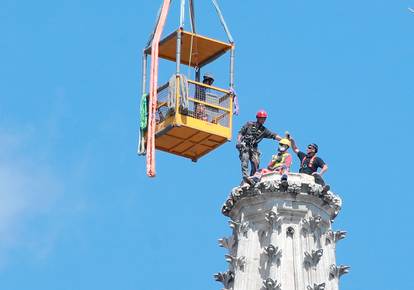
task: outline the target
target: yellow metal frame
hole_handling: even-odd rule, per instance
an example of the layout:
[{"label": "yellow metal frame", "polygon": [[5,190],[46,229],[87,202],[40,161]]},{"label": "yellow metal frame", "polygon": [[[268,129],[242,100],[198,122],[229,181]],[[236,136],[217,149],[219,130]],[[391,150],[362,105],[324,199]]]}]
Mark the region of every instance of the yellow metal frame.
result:
[{"label": "yellow metal frame", "polygon": [[[176,101],[175,114],[166,118],[166,119],[156,125],[156,148],[167,152],[189,158],[195,161],[204,155],[226,142],[231,140],[232,134],[233,99],[230,95],[229,105],[228,108],[223,107],[192,98],[189,98],[190,101],[197,103],[206,105],[226,112],[229,116],[229,122],[227,127],[216,123],[217,121],[225,116],[218,116],[216,122],[210,122],[198,119],[188,115],[181,114],[179,109],[180,99],[179,75],[177,76],[176,89]],[[188,82],[198,86],[201,86],[227,94],[231,91],[190,80]],[[191,149],[195,146],[201,149],[196,153],[192,153]],[[171,143],[175,142],[171,147],[165,146],[166,143]],[[157,138],[163,145],[157,144]],[[158,107],[166,104],[163,101]],[[180,145],[184,149],[177,150]],[[161,138],[164,138],[162,143]]]}]

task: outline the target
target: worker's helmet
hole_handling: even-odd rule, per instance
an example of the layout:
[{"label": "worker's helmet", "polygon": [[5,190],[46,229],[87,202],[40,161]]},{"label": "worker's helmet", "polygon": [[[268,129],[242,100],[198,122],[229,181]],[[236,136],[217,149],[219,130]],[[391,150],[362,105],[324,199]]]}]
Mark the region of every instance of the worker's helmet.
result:
[{"label": "worker's helmet", "polygon": [[307,146],[309,147],[313,147],[315,150],[315,152],[318,152],[318,145],[314,143],[312,143]]},{"label": "worker's helmet", "polygon": [[266,111],[262,110],[261,110],[257,112],[256,117],[257,118],[267,118],[267,114]]},{"label": "worker's helmet", "polygon": [[205,73],[203,77],[204,80],[210,79],[210,80],[214,81],[214,76],[210,73]]},{"label": "worker's helmet", "polygon": [[287,138],[283,138],[279,141],[279,145],[285,145],[289,147],[291,147],[291,143]]}]

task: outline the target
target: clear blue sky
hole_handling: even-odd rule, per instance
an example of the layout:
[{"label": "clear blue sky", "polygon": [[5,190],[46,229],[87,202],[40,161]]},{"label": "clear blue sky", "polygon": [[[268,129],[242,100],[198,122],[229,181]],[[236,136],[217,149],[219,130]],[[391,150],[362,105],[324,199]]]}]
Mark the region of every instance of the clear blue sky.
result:
[{"label": "clear blue sky", "polygon": [[[83,0],[25,1],[1,0],[0,5],[0,290],[41,290],[108,290],[221,289],[222,285],[212,280],[212,274],[226,269],[223,249],[217,246],[217,239],[230,234],[226,219],[220,213],[220,207],[232,187],[238,184],[240,177],[239,162],[234,142],[226,144],[197,163],[162,153],[157,154],[157,179],[148,179],[145,175],[145,160],[136,155],[140,87],[141,51],[153,26],[160,1],[127,0],[111,1]],[[414,289],[412,270],[414,237],[411,210],[414,197],[411,183],[413,128],[414,15],[407,8],[414,5],[414,1],[392,0],[349,0],[345,1],[273,0],[251,1],[221,0],[222,8],[237,44],[236,77],[241,113],[234,121],[234,135],[243,123],[253,118],[257,109],[264,108],[269,112],[268,127],[280,134],[289,129],[302,147],[311,142],[319,143],[320,155],[330,166],[326,179],[344,200],[343,210],[335,222],[334,228],[349,231],[348,238],[338,244],[337,262],[352,265],[351,273],[341,280],[341,289],[356,290],[364,289],[387,290]],[[200,32],[226,40],[209,1],[196,1],[198,5],[198,27]],[[261,145],[265,163],[277,147],[275,142],[265,140]],[[228,67],[225,62],[210,68],[222,84]],[[176,28],[178,1],[174,1],[166,31]],[[161,72],[161,80],[165,82],[172,71]]]}]

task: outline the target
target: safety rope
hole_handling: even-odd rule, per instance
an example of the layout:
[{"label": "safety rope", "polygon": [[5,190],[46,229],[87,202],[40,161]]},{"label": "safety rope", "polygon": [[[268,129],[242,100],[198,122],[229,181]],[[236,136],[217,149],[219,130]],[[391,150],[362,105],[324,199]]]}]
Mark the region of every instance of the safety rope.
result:
[{"label": "safety rope", "polygon": [[147,167],[147,175],[150,177],[155,177],[156,173],[155,168],[155,129],[156,121],[155,121],[157,102],[158,75],[159,44],[163,29],[164,28],[171,0],[164,0],[159,18],[152,42],[150,79],[150,88],[149,107],[148,118],[147,147],[147,153],[146,157]]}]

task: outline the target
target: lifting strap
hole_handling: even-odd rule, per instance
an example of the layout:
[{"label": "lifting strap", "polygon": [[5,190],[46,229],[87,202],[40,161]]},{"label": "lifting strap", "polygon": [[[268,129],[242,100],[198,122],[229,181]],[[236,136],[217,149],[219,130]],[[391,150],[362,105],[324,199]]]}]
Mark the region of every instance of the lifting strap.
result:
[{"label": "lifting strap", "polygon": [[148,115],[148,122],[147,145],[147,156],[146,154],[147,175],[150,177],[155,177],[156,173],[155,168],[155,126],[156,124],[155,119],[157,103],[158,74],[159,43],[166,20],[171,0],[164,0],[159,18],[154,34],[152,41],[151,52],[150,88],[149,104]]}]

